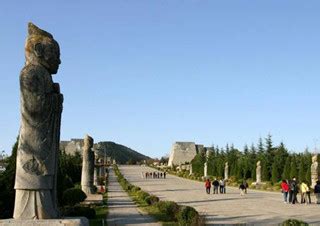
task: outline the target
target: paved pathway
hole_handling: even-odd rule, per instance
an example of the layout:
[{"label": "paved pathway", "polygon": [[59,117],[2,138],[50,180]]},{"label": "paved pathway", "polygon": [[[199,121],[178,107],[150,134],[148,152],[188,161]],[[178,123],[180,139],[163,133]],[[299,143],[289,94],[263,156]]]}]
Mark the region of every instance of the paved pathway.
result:
[{"label": "paved pathway", "polygon": [[[123,174],[131,183],[140,187],[144,190],[157,196],[163,200],[171,200],[183,205],[188,205],[194,207],[199,212],[205,215],[208,224],[233,224],[237,223],[258,224],[264,225],[268,224],[277,224],[287,219],[291,218],[300,219],[312,224],[320,225],[320,206],[315,204],[307,205],[303,205],[299,204],[293,205],[283,203],[282,197],[281,193],[259,191],[249,190],[245,197],[240,197],[238,189],[227,187],[227,194],[209,195],[205,193],[204,183],[190,180],[170,175],[167,175],[167,179],[145,179],[141,178],[141,172],[151,172],[155,169],[138,166],[120,166],[120,169]],[[315,202],[315,197],[312,195],[312,201]]]},{"label": "paved pathway", "polygon": [[140,213],[137,207],[127,194],[122,188],[118,182],[115,174],[113,169],[109,168],[110,175],[109,179],[108,202],[108,209],[107,224],[110,226],[117,225],[161,225],[148,215]]}]

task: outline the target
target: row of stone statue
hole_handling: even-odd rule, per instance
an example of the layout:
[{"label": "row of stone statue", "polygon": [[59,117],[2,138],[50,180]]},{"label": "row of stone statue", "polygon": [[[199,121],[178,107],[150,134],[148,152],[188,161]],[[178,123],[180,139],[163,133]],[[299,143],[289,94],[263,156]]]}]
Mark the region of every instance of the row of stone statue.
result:
[{"label": "row of stone statue", "polygon": [[[319,179],[318,173],[318,169],[317,154],[316,154],[312,156],[311,174],[311,186],[314,187]],[[256,165],[256,184],[260,184],[262,183],[261,176],[261,163],[259,160]],[[228,162],[225,163],[224,172],[224,179],[227,180],[228,180],[229,170]],[[204,177],[207,177],[208,175],[208,171],[207,162],[205,162],[204,165]],[[190,163],[190,174],[192,174],[192,166]],[[288,179],[290,178],[286,178],[284,179]]]}]

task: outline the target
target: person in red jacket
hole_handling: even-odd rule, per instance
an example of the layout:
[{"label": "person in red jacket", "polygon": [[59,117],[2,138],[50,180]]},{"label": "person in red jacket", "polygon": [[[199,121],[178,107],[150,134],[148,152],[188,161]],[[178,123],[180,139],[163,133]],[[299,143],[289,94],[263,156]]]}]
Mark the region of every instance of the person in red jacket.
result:
[{"label": "person in red jacket", "polygon": [[208,178],[205,182],[205,186],[207,194],[210,194],[211,184],[210,180]]},{"label": "person in red jacket", "polygon": [[283,192],[284,203],[287,203],[287,199],[289,190],[289,186],[286,180],[282,180],[281,186],[282,194]]}]

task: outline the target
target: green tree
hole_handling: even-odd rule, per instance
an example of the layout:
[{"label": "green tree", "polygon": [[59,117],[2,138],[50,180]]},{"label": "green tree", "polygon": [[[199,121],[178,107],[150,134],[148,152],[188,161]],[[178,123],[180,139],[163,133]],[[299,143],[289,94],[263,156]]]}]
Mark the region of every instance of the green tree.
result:
[{"label": "green tree", "polygon": [[290,178],[297,177],[297,167],[296,158],[294,154],[291,160],[290,174]]},{"label": "green tree", "polygon": [[290,162],[291,157],[287,157],[285,163],[285,164],[282,175],[282,179],[288,179],[290,178],[291,166],[291,160]]}]

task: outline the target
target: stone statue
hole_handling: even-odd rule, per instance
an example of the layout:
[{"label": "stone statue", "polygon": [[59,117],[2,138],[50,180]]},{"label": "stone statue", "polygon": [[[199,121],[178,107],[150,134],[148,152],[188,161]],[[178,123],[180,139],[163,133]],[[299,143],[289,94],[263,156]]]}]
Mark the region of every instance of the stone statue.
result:
[{"label": "stone statue", "polygon": [[190,164],[189,171],[190,169],[189,174],[190,175],[194,174],[193,173],[192,164]]},{"label": "stone statue", "polygon": [[256,184],[260,184],[261,182],[261,163],[259,160],[256,165],[257,165],[256,170]]},{"label": "stone statue", "polygon": [[229,167],[228,166],[228,162],[225,163],[224,174],[224,179],[227,180],[228,180],[228,173]]},{"label": "stone statue", "polygon": [[207,177],[207,162],[205,162],[204,165],[204,177]]},{"label": "stone statue", "polygon": [[21,122],[17,154],[15,186],[16,193],[13,219],[49,219],[58,217],[57,200],[56,196],[57,174],[57,164],[59,151],[60,135],[60,130],[63,96],[60,92],[59,84],[53,82],[52,75],[57,73],[60,62],[60,51],[59,46],[51,34],[40,29],[32,23],[28,23],[28,36],[25,45],[25,65],[20,74],[20,98]]},{"label": "stone statue", "polygon": [[311,174],[311,187],[314,188],[314,185],[315,187],[317,180],[318,182],[318,169],[317,154],[316,154],[312,156]]},{"label": "stone statue", "polygon": [[84,139],[83,154],[82,170],[81,181],[81,189],[87,194],[93,194],[94,192],[93,182],[94,178],[94,158],[95,158],[93,150],[92,152],[93,142],[93,138],[87,135],[86,135]]}]

